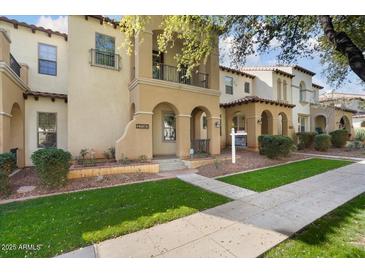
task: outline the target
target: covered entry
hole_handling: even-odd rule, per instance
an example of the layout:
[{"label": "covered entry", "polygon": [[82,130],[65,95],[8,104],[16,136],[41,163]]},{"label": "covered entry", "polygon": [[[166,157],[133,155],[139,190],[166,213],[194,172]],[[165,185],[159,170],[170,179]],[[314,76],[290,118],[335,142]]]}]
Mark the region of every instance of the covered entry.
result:
[{"label": "covered entry", "polygon": [[193,109],[191,114],[190,125],[190,133],[191,147],[193,150],[194,154],[209,154],[209,146],[210,140],[208,137],[208,117],[210,117],[210,113],[206,108],[202,107],[197,107]]},{"label": "covered entry", "polygon": [[320,134],[326,132],[327,122],[327,120],[325,116],[323,115],[317,115],[315,118],[315,131]]}]

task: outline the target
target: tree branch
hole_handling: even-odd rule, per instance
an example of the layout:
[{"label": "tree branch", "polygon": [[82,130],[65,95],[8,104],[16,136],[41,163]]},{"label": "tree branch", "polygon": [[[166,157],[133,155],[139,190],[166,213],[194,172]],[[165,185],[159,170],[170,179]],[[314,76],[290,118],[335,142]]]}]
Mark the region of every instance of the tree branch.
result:
[{"label": "tree branch", "polygon": [[347,57],[350,66],[353,72],[356,74],[365,82],[365,59],[363,54],[361,50],[357,47],[346,33],[342,32],[336,32],[333,25],[332,18],[327,15],[323,16],[319,16],[319,22],[322,27],[323,31],[328,40],[334,45],[336,50],[342,54]]}]

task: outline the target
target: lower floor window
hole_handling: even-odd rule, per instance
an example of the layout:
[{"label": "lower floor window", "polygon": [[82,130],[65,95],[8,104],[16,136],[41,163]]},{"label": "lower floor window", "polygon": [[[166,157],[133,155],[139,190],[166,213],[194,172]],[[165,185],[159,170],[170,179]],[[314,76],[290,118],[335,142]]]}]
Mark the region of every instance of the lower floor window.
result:
[{"label": "lower floor window", "polygon": [[303,116],[298,115],[298,132],[305,132],[306,130],[307,118],[309,117]]},{"label": "lower floor window", "polygon": [[164,113],[163,118],[163,140],[166,141],[176,141],[176,121],[175,114],[173,113]]},{"label": "lower floor window", "polygon": [[57,117],[56,113],[55,113],[38,112],[38,116],[37,118],[38,122],[37,133],[37,144],[38,148],[45,148],[56,147],[57,145]]}]

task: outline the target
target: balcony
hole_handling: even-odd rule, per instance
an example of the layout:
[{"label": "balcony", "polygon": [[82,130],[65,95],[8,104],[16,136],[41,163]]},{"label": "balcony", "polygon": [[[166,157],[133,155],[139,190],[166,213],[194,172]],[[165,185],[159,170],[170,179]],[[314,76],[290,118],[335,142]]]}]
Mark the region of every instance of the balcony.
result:
[{"label": "balcony", "polygon": [[18,75],[19,78],[20,76],[20,71],[21,67],[14,57],[13,58],[12,54],[10,54],[10,67],[13,71],[14,72]]},{"label": "balcony", "polygon": [[199,72],[193,72],[191,77],[186,77],[186,69],[180,69],[180,70],[176,67],[168,65],[161,63],[154,63],[152,69],[152,73],[153,79],[157,79],[167,81],[184,84],[205,88],[208,88],[208,74],[203,73]]},{"label": "balcony", "polygon": [[120,70],[120,57],[118,54],[102,51],[95,49],[90,49],[90,62],[91,66],[95,66],[114,70]]}]

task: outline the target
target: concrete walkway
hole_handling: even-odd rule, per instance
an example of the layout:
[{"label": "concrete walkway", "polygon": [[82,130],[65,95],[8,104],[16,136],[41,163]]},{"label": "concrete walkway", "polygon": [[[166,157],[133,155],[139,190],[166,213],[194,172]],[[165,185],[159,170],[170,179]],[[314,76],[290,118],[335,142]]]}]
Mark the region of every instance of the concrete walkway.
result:
[{"label": "concrete walkway", "polygon": [[286,185],[265,192],[253,194],[214,208],[144,230],[106,241],[84,249],[63,255],[63,257],[85,257],[87,252],[92,257],[256,257],[267,251],[293,234],[322,216],[357,196],[365,192],[365,161],[363,161]]},{"label": "concrete walkway", "polygon": [[176,177],[183,181],[188,183],[218,194],[228,197],[235,200],[251,195],[256,193],[256,192],[236,186],[219,181],[214,179],[205,177],[197,174],[185,174],[181,175],[177,175]]}]

